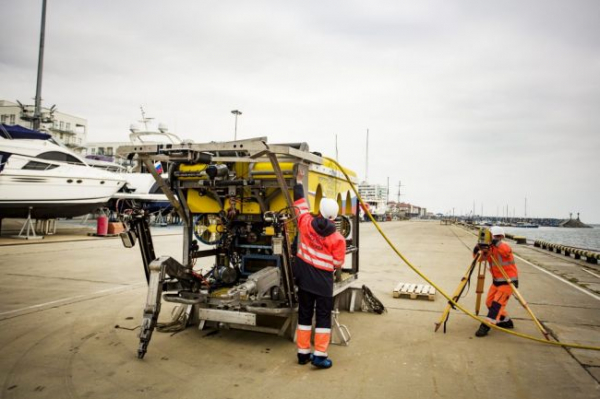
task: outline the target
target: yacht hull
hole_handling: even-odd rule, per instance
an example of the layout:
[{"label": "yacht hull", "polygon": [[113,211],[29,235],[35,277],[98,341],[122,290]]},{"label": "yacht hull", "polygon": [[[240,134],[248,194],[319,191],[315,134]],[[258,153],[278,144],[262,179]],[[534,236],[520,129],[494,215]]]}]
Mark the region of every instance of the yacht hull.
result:
[{"label": "yacht hull", "polygon": [[113,193],[123,185],[123,181],[114,179],[107,176],[90,177],[83,174],[74,174],[66,176],[52,175],[43,172],[35,175],[24,173],[25,171],[18,170],[11,173],[6,171],[0,175],[0,218],[20,218],[27,217],[30,207],[32,218],[41,218],[73,217],[86,214],[106,205]]},{"label": "yacht hull", "polygon": [[74,217],[84,215],[92,212],[106,205],[108,199],[104,200],[92,199],[91,202],[66,202],[62,201],[52,202],[27,202],[13,203],[0,201],[0,218],[27,218],[30,207],[31,209],[31,217],[35,219],[43,219],[66,218]]}]

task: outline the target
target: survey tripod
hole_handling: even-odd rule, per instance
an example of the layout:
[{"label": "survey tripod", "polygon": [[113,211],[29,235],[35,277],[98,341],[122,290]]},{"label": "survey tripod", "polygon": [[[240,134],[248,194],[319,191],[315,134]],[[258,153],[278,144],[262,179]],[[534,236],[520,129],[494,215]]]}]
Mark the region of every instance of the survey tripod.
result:
[{"label": "survey tripod", "polygon": [[[485,277],[485,272],[488,267],[496,267],[501,273],[506,281],[512,289],[512,294],[528,313],[535,324],[547,341],[550,340],[548,333],[537,318],[506,272],[495,257],[487,255],[492,243],[492,237],[490,231],[485,228],[481,228],[478,237],[478,250],[474,255],[473,260],[452,296],[452,300],[457,303],[470,283],[472,275],[477,265],[478,269],[477,276],[475,314],[479,316],[482,295],[484,291]],[[446,326],[451,309],[456,307],[449,301],[439,321],[435,325],[435,332],[443,325],[445,334],[446,330]],[[483,323],[489,323],[489,321],[481,319]]]}]

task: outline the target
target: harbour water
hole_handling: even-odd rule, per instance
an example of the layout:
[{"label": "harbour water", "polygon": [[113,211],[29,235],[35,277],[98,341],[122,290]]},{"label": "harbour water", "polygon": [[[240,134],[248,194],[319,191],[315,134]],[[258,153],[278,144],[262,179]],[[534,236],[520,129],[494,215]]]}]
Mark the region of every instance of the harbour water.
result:
[{"label": "harbour water", "polygon": [[554,243],[581,248],[600,251],[600,225],[592,225],[593,228],[563,228],[555,227],[523,228],[506,227],[504,228],[507,233],[526,237],[529,240],[543,240]]}]

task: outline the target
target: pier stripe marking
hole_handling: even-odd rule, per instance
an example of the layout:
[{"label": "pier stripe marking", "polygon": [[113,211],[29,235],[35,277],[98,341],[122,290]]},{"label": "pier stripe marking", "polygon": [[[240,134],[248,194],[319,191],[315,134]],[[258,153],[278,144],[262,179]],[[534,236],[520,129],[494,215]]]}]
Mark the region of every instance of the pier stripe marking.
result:
[{"label": "pier stripe marking", "polygon": [[588,295],[597,300],[600,300],[600,296],[597,295],[561,277],[539,266],[538,266],[515,254],[513,256],[528,264],[541,271],[567,284]]},{"label": "pier stripe marking", "polygon": [[585,268],[582,269],[582,270],[598,278],[600,278],[600,275],[597,274]]},{"label": "pier stripe marking", "polygon": [[67,298],[61,299],[39,304],[33,305],[27,307],[9,311],[0,313],[0,316],[2,316],[20,312],[34,309],[43,308],[47,306],[65,302],[74,303],[68,301],[75,301],[80,302],[86,299],[90,299],[98,295],[114,291],[123,291],[132,290],[136,288],[141,285],[145,285],[147,282],[142,282],[138,283],[132,284],[125,287],[122,286],[96,291],[92,293],[88,294],[79,295]]}]

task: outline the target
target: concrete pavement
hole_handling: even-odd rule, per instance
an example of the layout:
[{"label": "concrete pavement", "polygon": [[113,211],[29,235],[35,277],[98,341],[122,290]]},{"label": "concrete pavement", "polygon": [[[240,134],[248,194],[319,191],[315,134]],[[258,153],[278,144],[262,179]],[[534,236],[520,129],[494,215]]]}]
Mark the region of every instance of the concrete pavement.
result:
[{"label": "concrete pavement", "polygon": [[[596,398],[600,396],[598,353],[550,347],[492,331],[487,338],[474,338],[477,322],[455,311],[451,314],[446,335],[432,330],[446,302],[438,293],[436,301],[392,299],[392,290],[399,281],[421,283],[421,279],[408,269],[382,241],[370,223],[361,224],[361,279],[390,310],[382,316],[364,313],[342,313],[339,320],[348,326],[353,336],[349,347],[332,345],[329,350],[335,366],[326,372],[295,364],[295,347],[290,341],[270,335],[233,330],[199,331],[193,327],[175,335],[155,333],[145,360],[136,359],[137,335],[145,294],[144,280],[139,251],[122,247],[119,239],[6,246],[0,248],[0,398],[164,398],[303,398],[315,396],[354,398],[372,397],[455,398],[469,397],[548,398]],[[521,290],[540,319],[561,339],[600,346],[600,301],[524,262],[519,262]],[[401,251],[444,289],[452,293],[469,264],[475,237],[456,226],[442,226],[435,222],[390,222],[381,225]],[[181,235],[155,236],[156,254],[180,256]],[[540,335],[517,302],[511,299],[508,310],[515,319],[516,331]],[[460,301],[473,310],[475,287]],[[168,320],[170,306],[164,305],[161,320]]]}]

